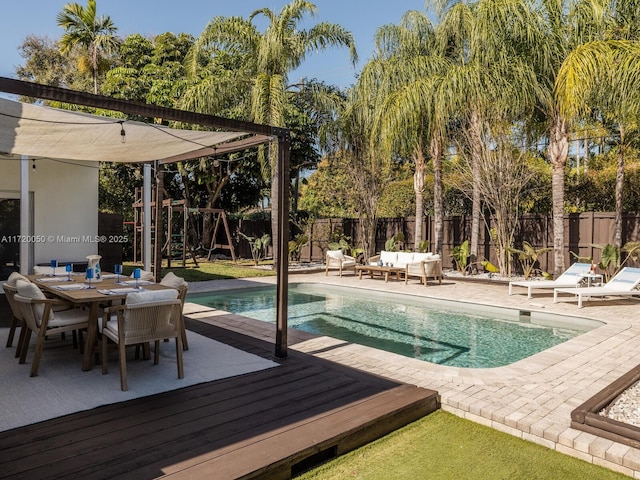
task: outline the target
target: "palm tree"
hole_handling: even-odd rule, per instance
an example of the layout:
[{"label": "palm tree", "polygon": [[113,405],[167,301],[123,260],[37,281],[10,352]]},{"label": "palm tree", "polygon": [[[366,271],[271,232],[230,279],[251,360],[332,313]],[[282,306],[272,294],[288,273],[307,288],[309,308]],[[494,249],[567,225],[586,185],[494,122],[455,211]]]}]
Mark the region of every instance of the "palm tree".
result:
[{"label": "palm tree", "polygon": [[118,40],[115,35],[117,28],[108,16],[97,17],[95,0],[88,0],[86,8],[74,2],[66,4],[56,18],[57,24],[65,30],[60,40],[60,51],[67,54],[73,49],[78,47],[84,50],[85,54],[82,58],[81,70],[85,69],[84,65],[88,65],[92,75],[94,88],[94,94],[98,94],[98,75],[105,68],[103,55],[109,55],[118,47]]},{"label": "palm tree", "polygon": [[560,109],[566,117],[571,119],[590,114],[593,109],[597,109],[604,119],[616,123],[619,137],[615,197],[615,228],[613,245],[620,250],[622,246],[622,217],[625,153],[629,136],[638,130],[637,120],[640,114],[640,95],[637,88],[637,80],[640,76],[640,40],[601,40],[583,44],[568,55],[558,74],[556,89]]},{"label": "palm tree", "polygon": [[[442,244],[443,203],[442,198],[442,148],[432,146],[436,138],[440,138],[438,127],[443,125],[436,120],[433,100],[434,75],[445,69],[446,60],[437,54],[433,26],[426,14],[418,11],[407,11],[398,25],[385,25],[376,32],[377,56],[364,67],[359,85],[377,105],[375,123],[376,127],[371,131],[370,140],[374,143],[380,142],[386,156],[398,155],[405,158],[410,156],[414,164],[414,190],[416,197],[414,250],[418,250],[422,238],[426,158],[432,154],[434,166],[434,208],[435,238],[434,251],[440,252]],[[379,88],[375,95],[371,91],[374,84]]]},{"label": "palm tree", "polygon": [[539,32],[528,43],[532,61],[535,65],[540,93],[538,108],[546,118],[548,140],[547,155],[552,168],[552,198],[554,273],[558,274],[565,270],[564,246],[564,198],[565,170],[567,162],[571,120],[560,107],[563,99],[558,97],[559,90],[555,88],[559,70],[570,52],[580,45],[599,38],[606,32],[607,10],[610,0],[543,0],[535,8],[537,14],[529,24]]},{"label": "palm tree", "polygon": [[533,70],[523,59],[517,47],[522,30],[505,30],[505,18],[526,18],[530,12],[523,4],[509,0],[483,0],[473,3],[463,1],[453,2],[434,2],[440,10],[440,22],[436,31],[440,48],[452,61],[451,67],[443,77],[439,90],[440,102],[448,106],[451,118],[456,120],[461,134],[459,153],[467,152],[471,160],[470,170],[473,179],[471,196],[472,202],[472,217],[470,251],[472,261],[477,260],[481,214],[480,166],[487,150],[496,144],[496,136],[502,137],[504,127],[521,118],[534,102],[535,83]]},{"label": "palm tree", "polygon": [[[352,34],[339,25],[325,22],[319,23],[308,29],[298,28],[305,15],[313,15],[318,10],[314,4],[305,0],[294,0],[276,13],[268,8],[257,9],[246,19],[239,17],[217,17],[210,21],[196,41],[189,62],[192,73],[196,73],[198,63],[204,55],[214,56],[221,52],[244,56],[250,64],[247,70],[250,76],[246,79],[251,85],[251,116],[253,121],[278,127],[285,127],[284,116],[289,86],[288,75],[302,64],[309,53],[334,46],[344,46],[349,48],[351,58],[354,64],[358,59]],[[273,245],[278,245],[276,222],[277,201],[278,195],[275,162],[277,158],[277,149],[272,146],[269,153],[269,162],[263,162],[263,174],[271,179]],[[254,18],[261,16],[267,18],[268,24],[264,32],[260,32],[253,23]]]}]

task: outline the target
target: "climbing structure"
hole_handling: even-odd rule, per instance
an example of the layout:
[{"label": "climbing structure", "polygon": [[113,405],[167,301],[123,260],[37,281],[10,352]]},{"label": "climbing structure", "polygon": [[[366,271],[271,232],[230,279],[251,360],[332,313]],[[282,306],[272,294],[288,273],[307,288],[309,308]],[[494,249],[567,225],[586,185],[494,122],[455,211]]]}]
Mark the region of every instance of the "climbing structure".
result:
[{"label": "climbing structure", "polygon": [[[185,200],[164,199],[162,203],[163,211],[162,227],[165,231],[166,240],[162,250],[168,261],[168,267],[170,267],[172,259],[180,257],[182,261],[182,267],[186,266],[187,257],[190,256],[197,266],[197,252],[202,249],[207,250],[207,261],[211,259],[212,252],[216,249],[228,250],[234,262],[236,261],[235,253],[225,211],[221,209],[205,208],[189,208]],[[144,257],[144,246],[142,241],[144,227],[142,189],[137,188],[135,193],[133,230],[134,230],[134,243],[133,250],[134,262],[141,262]],[[202,243],[201,232],[198,216],[206,213],[213,214],[215,222],[210,244],[207,249]],[[153,244],[157,222],[155,216],[155,202],[151,202],[151,236]],[[221,227],[224,228],[226,243],[218,243],[217,238]]]}]

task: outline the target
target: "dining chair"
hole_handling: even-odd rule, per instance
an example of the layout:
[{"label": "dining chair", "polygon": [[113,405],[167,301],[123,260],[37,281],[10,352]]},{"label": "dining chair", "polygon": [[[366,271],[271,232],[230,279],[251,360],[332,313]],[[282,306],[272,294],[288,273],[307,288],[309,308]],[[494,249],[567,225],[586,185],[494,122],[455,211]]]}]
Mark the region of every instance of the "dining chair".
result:
[{"label": "dining chair", "polygon": [[175,313],[181,316],[181,327],[182,335],[183,351],[189,350],[183,313],[188,287],[188,283],[183,278],[176,275],[172,272],[169,272],[161,279],[160,284],[168,287],[175,288],[178,292],[178,298],[181,303],[180,311]]},{"label": "dining chair", "polygon": [[176,310],[180,311],[180,301],[177,297],[178,292],[174,289],[161,290],[137,292],[128,294],[125,304],[106,308],[104,312],[101,325],[102,341],[102,374],[108,373],[107,365],[108,345],[109,340],[118,345],[121,386],[121,391],[128,391],[128,386],[126,364],[126,346],[154,342],[155,346],[154,357],[154,365],[159,363],[160,341],[169,338],[175,338],[178,378],[184,378],[184,371],[182,354],[181,315],[176,315]]},{"label": "dining chair", "polygon": [[[13,299],[20,308],[23,322],[26,327],[24,337],[19,341],[20,364],[25,364],[32,332],[37,334],[36,348],[30,376],[37,376],[42,353],[46,337],[51,335],[88,328],[89,317],[87,312],[80,309],[71,308],[69,304],[63,300],[47,298],[37,285],[28,281],[18,280],[16,284],[16,292]],[[66,310],[53,311],[58,306],[70,307]]]},{"label": "dining chair", "polygon": [[[17,272],[12,272],[5,283],[3,283],[3,289],[12,313],[12,317],[10,325],[10,328],[6,344],[7,348],[12,347],[16,329],[18,326],[23,324],[21,311],[14,298],[17,291],[15,284],[16,285],[17,280],[29,281],[26,277]],[[16,359],[19,355],[20,347],[20,342],[23,336],[24,330],[21,330],[21,335],[18,342],[18,347],[16,353]]]}]

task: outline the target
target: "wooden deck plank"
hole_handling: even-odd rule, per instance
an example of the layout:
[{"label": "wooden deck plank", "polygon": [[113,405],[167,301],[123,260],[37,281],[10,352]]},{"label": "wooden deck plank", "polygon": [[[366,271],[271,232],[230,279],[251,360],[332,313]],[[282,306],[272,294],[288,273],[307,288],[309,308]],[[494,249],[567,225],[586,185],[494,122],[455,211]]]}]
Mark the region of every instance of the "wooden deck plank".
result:
[{"label": "wooden deck plank", "polygon": [[[173,465],[162,470],[172,479],[193,478],[247,478],[267,474],[266,466],[277,469],[281,466],[288,468],[297,460],[291,452],[295,452],[302,457],[336,445],[354,434],[362,435],[363,425],[370,426],[385,417],[383,433],[376,432],[376,438],[390,432],[389,411],[396,412],[400,409],[412,408],[416,419],[430,413],[429,402],[425,402],[424,391],[415,387],[403,385],[350,404],[287,426],[267,434],[254,437],[250,442],[219,450],[207,457],[193,458],[189,462]],[[346,446],[335,453],[344,453],[352,449],[349,441]]]},{"label": "wooden deck plank", "polygon": [[[191,319],[188,323],[189,329],[236,347],[278,362],[279,367],[107,406],[0,433],[0,478],[88,478],[158,478],[169,472],[181,478],[210,469],[223,460],[230,476],[216,474],[214,478],[232,478],[242,470],[287,476],[293,464],[324,448],[353,448],[360,439],[380,436],[388,428],[396,428],[439,407],[436,392],[402,384],[294,351],[285,359],[274,359],[272,343]],[[254,449],[265,450],[247,470],[246,457]],[[408,408],[411,396],[417,394],[422,397],[414,407]],[[295,440],[304,437],[304,443]]]}]

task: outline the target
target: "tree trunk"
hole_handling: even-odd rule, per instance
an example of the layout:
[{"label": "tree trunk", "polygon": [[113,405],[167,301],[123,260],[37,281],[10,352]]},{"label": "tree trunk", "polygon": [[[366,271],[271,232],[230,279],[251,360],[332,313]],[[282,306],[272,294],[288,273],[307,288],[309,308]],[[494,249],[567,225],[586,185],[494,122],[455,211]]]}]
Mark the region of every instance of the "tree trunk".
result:
[{"label": "tree trunk", "polygon": [[551,126],[548,150],[549,158],[552,168],[552,197],[554,272],[555,275],[559,275],[565,270],[564,255],[564,192],[565,170],[568,153],[568,139],[566,119],[555,113]]},{"label": "tree trunk", "polygon": [[480,189],[477,184],[481,177],[482,148],[482,134],[480,121],[476,112],[474,111],[471,116],[470,124],[471,136],[471,146],[472,168],[473,183],[472,198],[472,219],[470,249],[470,260],[472,263],[478,261],[478,252],[481,209],[481,196]]},{"label": "tree trunk", "polygon": [[443,205],[443,191],[442,168],[442,143],[439,136],[434,135],[430,148],[433,162],[434,178],[434,245],[433,252],[441,255],[443,244],[443,216],[444,212]]},{"label": "tree trunk", "polygon": [[424,213],[424,197],[425,165],[425,159],[421,148],[417,147],[416,150],[416,154],[414,159],[415,163],[414,182],[415,200],[416,204],[415,213],[415,224],[414,247],[414,251],[418,252],[420,249],[419,245],[422,240],[423,219]]},{"label": "tree trunk", "polygon": [[623,126],[620,126],[620,140],[617,166],[615,190],[615,221],[614,242],[614,246],[619,249],[622,247],[622,224],[623,202],[624,175],[625,139],[625,131]]}]

